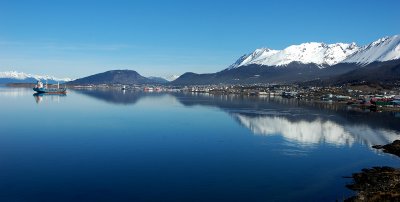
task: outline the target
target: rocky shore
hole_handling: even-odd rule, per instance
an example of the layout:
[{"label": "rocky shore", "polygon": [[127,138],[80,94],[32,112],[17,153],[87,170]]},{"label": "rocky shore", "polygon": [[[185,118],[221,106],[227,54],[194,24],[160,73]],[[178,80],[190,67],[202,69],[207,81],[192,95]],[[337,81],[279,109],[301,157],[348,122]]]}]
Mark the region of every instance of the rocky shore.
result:
[{"label": "rocky shore", "polygon": [[373,148],[378,149],[383,149],[383,152],[393,154],[399,157],[400,157],[400,140],[395,140],[393,143],[385,145],[378,145],[372,146]]},{"label": "rocky shore", "polygon": [[[396,168],[386,167],[375,167],[370,169],[363,169],[362,172],[352,174],[353,183],[346,186],[348,188],[352,190],[357,192],[356,196],[350,197],[344,201],[400,201],[400,169]],[[378,149],[382,149],[386,153],[390,153],[396,155],[400,157],[400,140],[397,140],[392,143],[387,145],[376,145],[372,147]]]}]

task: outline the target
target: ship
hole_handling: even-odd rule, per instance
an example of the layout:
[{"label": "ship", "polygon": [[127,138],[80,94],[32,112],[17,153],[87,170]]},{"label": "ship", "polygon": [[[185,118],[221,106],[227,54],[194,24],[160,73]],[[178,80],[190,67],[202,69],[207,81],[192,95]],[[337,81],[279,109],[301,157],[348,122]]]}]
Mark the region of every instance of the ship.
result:
[{"label": "ship", "polygon": [[48,88],[47,81],[45,85],[39,80],[33,89],[35,91],[38,93],[55,94],[66,94],[67,90],[66,88],[60,88],[59,83],[57,84],[57,88]]}]

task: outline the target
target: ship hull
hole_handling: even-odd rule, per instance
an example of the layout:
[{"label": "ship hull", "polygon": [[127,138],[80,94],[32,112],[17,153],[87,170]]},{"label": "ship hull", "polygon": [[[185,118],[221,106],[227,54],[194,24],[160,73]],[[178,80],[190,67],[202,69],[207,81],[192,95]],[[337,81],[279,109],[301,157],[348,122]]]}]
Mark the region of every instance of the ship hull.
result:
[{"label": "ship hull", "polygon": [[32,89],[38,93],[54,94],[66,94],[66,88],[53,88],[55,89],[51,88],[34,88]]}]

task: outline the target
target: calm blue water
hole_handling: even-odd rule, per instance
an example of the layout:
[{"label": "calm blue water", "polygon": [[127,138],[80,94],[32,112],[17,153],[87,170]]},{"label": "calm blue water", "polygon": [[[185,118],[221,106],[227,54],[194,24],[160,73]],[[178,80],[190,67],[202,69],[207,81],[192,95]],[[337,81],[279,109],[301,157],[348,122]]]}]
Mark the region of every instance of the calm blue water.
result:
[{"label": "calm blue water", "polygon": [[367,166],[400,166],[400,160],[394,156],[371,149],[371,145],[388,143],[400,137],[400,119],[398,114],[354,112],[331,105],[302,103],[297,101],[278,98],[264,98],[191,94],[133,93],[116,90],[93,90],[69,91],[67,96],[49,96],[35,97],[30,89],[0,87],[0,201],[331,201],[340,200],[352,194],[345,186],[349,179],[342,178]]}]

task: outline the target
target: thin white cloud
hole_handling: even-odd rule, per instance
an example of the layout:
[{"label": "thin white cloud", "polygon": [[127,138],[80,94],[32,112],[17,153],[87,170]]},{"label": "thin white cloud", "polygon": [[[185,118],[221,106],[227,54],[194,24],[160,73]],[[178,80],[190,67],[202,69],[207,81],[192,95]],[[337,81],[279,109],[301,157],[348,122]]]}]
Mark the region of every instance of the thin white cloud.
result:
[{"label": "thin white cloud", "polygon": [[125,49],[133,47],[132,45],[124,44],[105,44],[83,43],[71,43],[65,44],[67,43],[47,42],[33,42],[35,43],[30,42],[28,43],[20,41],[6,41],[2,40],[4,41],[0,41],[0,48],[21,48],[33,50],[39,50],[62,51],[116,51]]}]

